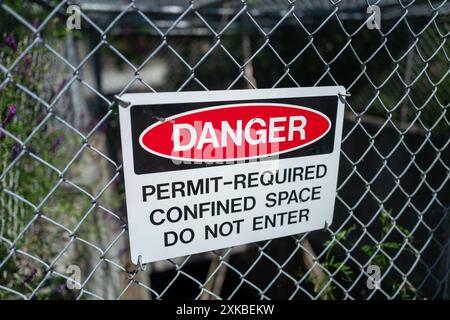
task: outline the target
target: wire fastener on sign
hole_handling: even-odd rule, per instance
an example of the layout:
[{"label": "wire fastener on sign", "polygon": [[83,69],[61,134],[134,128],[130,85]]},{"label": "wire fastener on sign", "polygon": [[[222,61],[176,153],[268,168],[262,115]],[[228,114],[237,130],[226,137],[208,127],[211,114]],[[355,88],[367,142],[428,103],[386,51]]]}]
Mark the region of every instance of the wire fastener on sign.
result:
[{"label": "wire fastener on sign", "polygon": [[345,96],[346,97],[350,97],[351,95],[351,93],[347,92],[345,93],[339,93],[337,94],[341,97]]},{"label": "wire fastener on sign", "polygon": [[140,254],[138,257],[138,265],[137,263],[138,268],[140,271],[144,271],[146,270],[146,266],[143,264],[142,263],[142,257]]},{"label": "wire fastener on sign", "polygon": [[120,106],[124,108],[128,108],[131,104],[131,102],[123,100],[120,96],[116,95],[114,97]]},{"label": "wire fastener on sign", "polygon": [[347,92],[343,93],[338,93],[339,100],[340,98],[342,102],[346,101],[342,98],[347,97],[351,97],[351,93]]}]

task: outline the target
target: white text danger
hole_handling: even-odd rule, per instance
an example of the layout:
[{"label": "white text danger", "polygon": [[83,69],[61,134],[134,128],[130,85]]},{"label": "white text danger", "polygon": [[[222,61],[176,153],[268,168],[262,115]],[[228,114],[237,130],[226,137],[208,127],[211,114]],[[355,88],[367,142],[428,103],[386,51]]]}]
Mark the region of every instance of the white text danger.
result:
[{"label": "white text danger", "polygon": [[[232,125],[227,121],[221,121],[220,127],[214,127],[212,122],[205,122],[199,121],[193,125],[187,123],[173,124],[173,141],[174,147],[173,151],[177,152],[189,150],[193,148],[199,150],[203,149],[205,145],[211,144],[214,148],[227,147],[227,144],[230,139],[235,146],[240,146],[245,142],[251,145],[256,145],[264,143],[276,143],[288,141],[292,141],[295,139],[305,140],[305,128],[307,121],[304,116],[292,116],[288,117],[274,117],[269,119],[268,123],[264,120],[260,118],[254,118],[244,124],[242,120],[238,120]],[[297,132],[298,138],[293,136]]]}]

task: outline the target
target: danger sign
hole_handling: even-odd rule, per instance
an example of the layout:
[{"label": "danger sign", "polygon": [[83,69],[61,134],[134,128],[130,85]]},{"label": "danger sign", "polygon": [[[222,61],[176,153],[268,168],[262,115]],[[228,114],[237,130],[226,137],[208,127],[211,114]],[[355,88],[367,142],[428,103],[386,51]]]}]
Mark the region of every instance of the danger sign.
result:
[{"label": "danger sign", "polygon": [[125,94],[120,99],[129,103],[119,108],[131,255],[134,263],[144,263],[321,229],[332,222],[335,198],[344,109],[343,104],[338,95],[346,91],[343,87],[299,88],[140,94]]}]

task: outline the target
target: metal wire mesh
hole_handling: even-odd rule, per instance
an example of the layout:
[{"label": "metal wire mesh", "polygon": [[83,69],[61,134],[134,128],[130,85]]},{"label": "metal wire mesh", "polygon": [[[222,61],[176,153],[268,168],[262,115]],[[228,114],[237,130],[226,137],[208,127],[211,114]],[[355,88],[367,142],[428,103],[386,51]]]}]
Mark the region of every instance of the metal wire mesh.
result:
[{"label": "metal wire mesh", "polygon": [[[447,1],[285,1],[281,0],[247,1],[64,1],[34,1],[19,5],[11,0],[0,2],[4,40],[0,62],[1,140],[0,169],[0,297],[15,299],[66,298],[87,299],[164,298],[225,299],[248,297],[266,299],[282,298],[295,299],[447,298],[450,292],[449,203],[449,51],[450,7]],[[351,96],[346,101],[346,113],[334,224],[324,230],[150,264],[143,271],[130,263],[127,243],[128,239],[118,138],[117,107],[111,95],[139,91],[147,92],[321,85],[344,85]],[[67,6],[75,3],[81,7],[82,29],[55,35],[55,30],[65,30]],[[368,29],[375,13],[366,14],[368,5],[380,6],[382,28]],[[379,287],[371,288],[367,283],[374,265],[380,269]],[[77,266],[81,271],[80,278],[75,277],[70,266]],[[15,33],[25,35],[21,42],[10,35]],[[119,77],[107,70],[118,68]],[[163,69],[159,80],[151,78]]]}]

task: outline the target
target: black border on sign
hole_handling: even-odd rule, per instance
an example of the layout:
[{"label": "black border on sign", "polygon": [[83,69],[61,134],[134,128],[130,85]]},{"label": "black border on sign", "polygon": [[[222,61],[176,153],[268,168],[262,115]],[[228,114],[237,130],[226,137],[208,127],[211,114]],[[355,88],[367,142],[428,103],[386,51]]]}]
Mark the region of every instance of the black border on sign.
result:
[{"label": "black border on sign", "polygon": [[[276,103],[296,105],[316,110],[326,115],[331,120],[331,127],[327,134],[319,140],[309,145],[290,152],[283,153],[279,155],[279,159],[283,159],[332,153],[334,146],[338,100],[338,96],[321,96],[315,97],[264,99],[224,101],[197,102],[147,105],[140,105],[132,106],[130,111],[134,168],[134,172],[138,175],[143,174],[202,168],[229,165],[235,165],[232,163],[184,163],[180,164],[176,163],[170,159],[158,156],[147,151],[139,144],[139,137],[144,130],[161,118],[167,118],[185,112],[202,109],[215,106],[252,103]],[[258,158],[258,161],[264,161],[273,159],[269,156]]]}]

